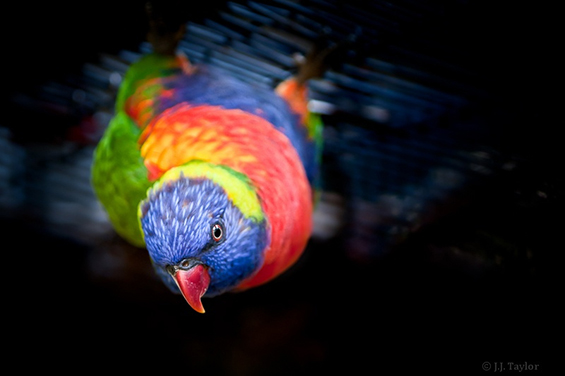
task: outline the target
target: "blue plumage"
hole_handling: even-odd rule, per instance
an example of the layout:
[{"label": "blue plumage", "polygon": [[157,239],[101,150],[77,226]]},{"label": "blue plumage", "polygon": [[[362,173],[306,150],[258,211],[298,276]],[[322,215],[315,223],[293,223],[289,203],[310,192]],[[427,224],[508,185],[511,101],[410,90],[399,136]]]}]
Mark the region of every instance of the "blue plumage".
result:
[{"label": "blue plumage", "polygon": [[[220,186],[208,179],[190,179],[182,176],[177,181],[166,183],[162,189],[150,192],[148,199],[143,203],[141,209],[143,214],[141,223],[145,236],[146,245],[156,270],[167,286],[178,293],[176,283],[167,271],[168,266],[177,265],[187,258],[198,260],[209,267],[208,272],[212,281],[205,296],[217,295],[236,285],[256,269],[262,262],[262,252],[268,240],[265,222],[257,223],[245,217],[238,208],[231,203],[225,192]],[[214,240],[212,229],[217,223],[221,226],[223,232],[221,241]]]}]

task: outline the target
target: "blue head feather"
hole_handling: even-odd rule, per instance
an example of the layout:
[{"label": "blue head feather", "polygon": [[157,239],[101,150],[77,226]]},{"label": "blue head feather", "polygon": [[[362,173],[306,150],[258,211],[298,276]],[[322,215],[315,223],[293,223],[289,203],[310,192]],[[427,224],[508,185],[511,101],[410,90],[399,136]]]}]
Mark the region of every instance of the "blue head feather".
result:
[{"label": "blue head feather", "polygon": [[[205,296],[213,296],[236,287],[241,281],[257,270],[262,263],[264,250],[268,241],[265,222],[258,223],[245,217],[237,207],[230,201],[222,187],[208,179],[203,178],[193,179],[182,176],[177,180],[168,182],[157,189],[151,190],[148,197],[141,205],[141,225],[144,233],[146,245],[155,268],[165,284],[175,292],[179,291],[173,279],[166,270],[167,266],[177,265],[186,258],[195,258],[207,266],[211,281]],[[212,229],[215,224],[220,224],[223,229],[222,239],[217,242],[213,239]]]}]

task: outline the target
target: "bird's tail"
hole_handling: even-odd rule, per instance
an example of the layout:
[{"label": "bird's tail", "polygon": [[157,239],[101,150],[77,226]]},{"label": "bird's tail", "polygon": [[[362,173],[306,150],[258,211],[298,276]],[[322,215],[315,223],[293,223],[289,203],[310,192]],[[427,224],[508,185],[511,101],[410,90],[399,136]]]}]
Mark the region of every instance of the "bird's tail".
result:
[{"label": "bird's tail", "polygon": [[295,79],[302,84],[310,79],[317,78],[321,78],[328,69],[334,69],[342,63],[347,56],[348,51],[355,40],[356,36],[352,35],[345,39],[336,43],[330,40],[326,34],[321,34],[313,43],[312,47],[306,56],[301,58],[296,59],[298,70]]},{"label": "bird's tail", "polygon": [[185,32],[186,17],[183,8],[187,1],[169,0],[167,1],[147,1],[145,5],[145,11],[148,18],[148,24],[147,41],[152,45],[154,52],[164,55],[175,55],[176,50],[179,42],[182,38]]}]

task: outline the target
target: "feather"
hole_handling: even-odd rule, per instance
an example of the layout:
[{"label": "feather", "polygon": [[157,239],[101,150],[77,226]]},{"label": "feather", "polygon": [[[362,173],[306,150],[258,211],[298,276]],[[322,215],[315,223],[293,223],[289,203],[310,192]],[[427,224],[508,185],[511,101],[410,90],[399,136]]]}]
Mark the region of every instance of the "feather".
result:
[{"label": "feather", "polygon": [[116,113],[95,151],[91,181],[117,232],[134,245],[146,247],[157,273],[173,291],[181,291],[191,306],[199,312],[203,312],[200,296],[213,296],[228,291],[239,291],[262,284],[281,274],[297,260],[304,250],[312,229],[313,187],[317,179],[321,142],[321,120],[307,110],[307,90],[305,84],[290,78],[271,91],[253,86],[205,66],[192,66],[185,56],[150,53],[131,66],[119,91],[116,103]]}]

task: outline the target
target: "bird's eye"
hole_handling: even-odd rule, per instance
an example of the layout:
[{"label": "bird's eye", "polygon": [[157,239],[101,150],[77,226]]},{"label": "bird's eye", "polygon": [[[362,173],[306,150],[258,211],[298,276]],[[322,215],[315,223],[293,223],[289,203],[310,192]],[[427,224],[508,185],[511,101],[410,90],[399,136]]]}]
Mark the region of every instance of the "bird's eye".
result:
[{"label": "bird's eye", "polygon": [[190,264],[191,263],[187,260],[183,260],[180,265],[183,267],[185,267],[185,268],[189,266]]},{"label": "bird's eye", "polygon": [[222,227],[220,224],[216,224],[212,226],[212,229],[211,234],[214,241],[218,242],[223,238],[223,234],[224,232]]}]

